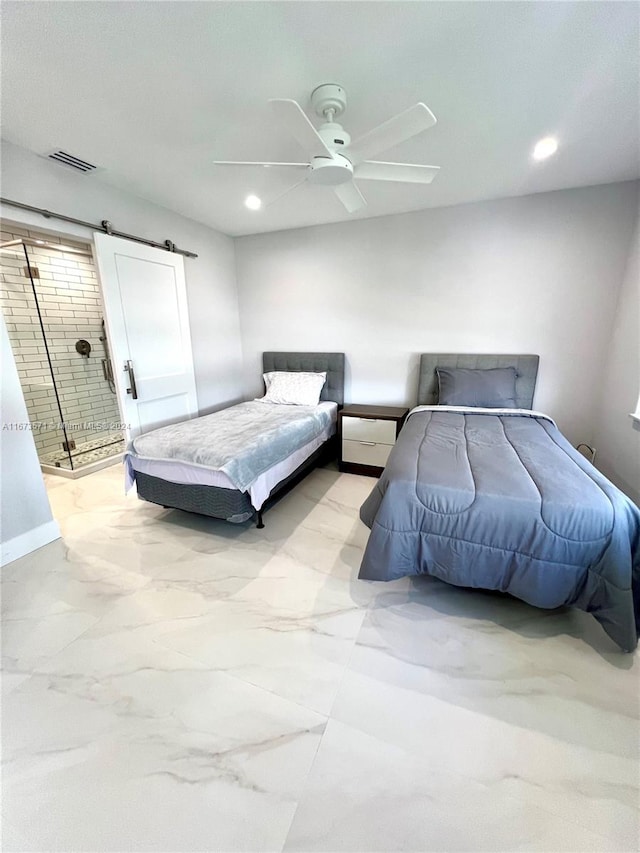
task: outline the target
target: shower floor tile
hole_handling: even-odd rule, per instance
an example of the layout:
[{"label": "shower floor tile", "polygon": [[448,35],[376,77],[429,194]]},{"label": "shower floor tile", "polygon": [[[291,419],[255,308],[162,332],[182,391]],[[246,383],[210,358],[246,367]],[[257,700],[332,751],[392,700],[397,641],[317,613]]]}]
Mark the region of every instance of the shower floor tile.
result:
[{"label": "shower floor tile", "polygon": [[[82,467],[122,453],[124,449],[125,441],[120,435],[105,436],[81,443],[71,452],[74,468]],[[69,468],[69,456],[67,452],[61,449],[40,455],[40,464]]]}]

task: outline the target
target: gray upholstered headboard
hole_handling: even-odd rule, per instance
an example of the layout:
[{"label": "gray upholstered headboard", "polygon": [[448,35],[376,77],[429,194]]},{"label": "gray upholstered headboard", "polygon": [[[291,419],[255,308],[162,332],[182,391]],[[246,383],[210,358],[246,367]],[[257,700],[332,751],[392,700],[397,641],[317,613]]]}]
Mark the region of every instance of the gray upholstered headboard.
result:
[{"label": "gray upholstered headboard", "polygon": [[488,369],[502,367],[516,367],[516,398],[517,408],[532,409],[539,359],[538,355],[492,354],[439,354],[425,353],[420,356],[418,399],[418,405],[433,405],[438,403],[438,388],[435,366],[449,368],[471,368]]},{"label": "gray upholstered headboard", "polygon": [[290,352],[263,352],[263,372],[275,371],[292,371],[327,372],[327,379],[320,396],[321,401],[333,401],[342,406],[344,399],[344,386],[345,358],[344,353]]}]

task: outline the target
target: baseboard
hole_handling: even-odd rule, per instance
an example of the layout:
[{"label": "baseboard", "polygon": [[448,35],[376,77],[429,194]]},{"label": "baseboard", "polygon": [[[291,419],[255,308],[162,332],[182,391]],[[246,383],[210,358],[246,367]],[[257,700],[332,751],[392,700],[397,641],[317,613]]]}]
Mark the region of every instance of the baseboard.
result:
[{"label": "baseboard", "polygon": [[58,524],[54,519],[14,538],[0,544],[1,557],[0,558],[0,566],[4,566],[11,562],[32,552],[57,539],[61,536]]}]

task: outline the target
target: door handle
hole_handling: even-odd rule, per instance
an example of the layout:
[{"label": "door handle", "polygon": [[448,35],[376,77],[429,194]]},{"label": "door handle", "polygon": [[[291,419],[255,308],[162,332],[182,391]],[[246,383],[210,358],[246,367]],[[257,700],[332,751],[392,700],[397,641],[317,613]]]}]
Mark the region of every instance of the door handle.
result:
[{"label": "door handle", "polygon": [[124,369],[129,375],[129,379],[130,387],[126,389],[127,393],[132,395],[132,399],[138,399],[135,377],[134,369],[131,360],[126,360]]}]

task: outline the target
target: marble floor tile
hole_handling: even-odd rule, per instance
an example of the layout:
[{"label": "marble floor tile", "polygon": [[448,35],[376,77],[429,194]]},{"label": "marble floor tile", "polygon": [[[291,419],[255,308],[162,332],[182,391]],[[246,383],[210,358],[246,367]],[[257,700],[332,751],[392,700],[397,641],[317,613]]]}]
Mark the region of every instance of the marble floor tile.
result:
[{"label": "marble floor tile", "polygon": [[326,722],[324,717],[222,673],[178,667],[162,669],[149,658],[143,666],[128,667],[112,659],[111,673],[87,676],[81,671],[87,663],[87,651],[71,666],[60,660],[57,674],[34,677],[10,695],[6,714],[22,721],[5,746],[5,771],[3,775],[3,804],[17,830],[32,840],[35,850],[281,850],[295,809],[298,792],[312,765]]},{"label": "marble floor tile", "polygon": [[601,851],[617,849],[610,841],[536,807],[462,776],[435,768],[421,756],[388,744],[332,719],[328,724],[317,756],[301,797],[285,847],[286,851],[443,851],[586,851]]},{"label": "marble floor tile", "polygon": [[[370,606],[352,658],[351,668],[383,678],[494,718],[576,743],[627,754],[631,748],[637,755],[637,743],[634,739],[640,717],[640,669],[637,655],[620,654],[589,615],[572,610],[540,611],[525,604],[503,596],[453,588],[443,584],[417,584],[407,593],[381,593]],[[610,690],[602,691],[602,683],[608,683]]]},{"label": "marble floor tile", "polygon": [[36,618],[74,611],[83,611],[99,618],[121,600],[149,583],[149,577],[108,561],[100,554],[83,553],[59,540],[46,547],[34,552],[32,561],[24,571],[2,578],[2,612],[5,620]]},{"label": "marble floor tile", "polygon": [[55,613],[45,616],[21,619],[9,619],[3,622],[2,633],[2,657],[3,667],[14,673],[28,673],[37,669],[38,665],[57,653],[82,634],[98,620],[89,613],[71,610],[67,612]]},{"label": "marble floor tile", "polygon": [[387,683],[384,672],[366,675],[350,670],[344,677],[331,717],[421,758],[430,771],[447,771],[486,785],[499,798],[505,794],[545,810],[595,833],[615,838],[632,850],[640,835],[640,798],[637,747],[637,726],[619,734],[613,751],[602,748],[595,736],[592,746],[577,745],[560,737],[549,736],[523,724],[510,724],[489,714],[475,712],[405,686]]},{"label": "marble floor tile", "polygon": [[34,849],[34,845],[21,833],[14,828],[7,819],[0,815],[0,849],[5,853],[13,853],[13,851],[24,851]]},{"label": "marble floor tile", "polygon": [[351,610],[284,617],[276,611],[249,609],[241,602],[229,602],[204,619],[200,619],[187,625],[166,624],[153,633],[155,642],[192,658],[220,671],[228,672],[239,678],[321,713],[329,714],[364,615],[362,611]]},{"label": "marble floor tile", "polygon": [[540,611],[505,596],[455,588],[424,578],[377,584],[356,577],[368,532],[357,515],[375,480],[317,469],[265,514],[265,530],[163,509],[124,494],[122,466],[116,465],[76,481],[46,476],[50,500],[64,538],[2,569],[2,850],[31,851],[211,851],[505,851],[633,851],[638,850],[640,674],[637,655],[620,654],[589,615],[570,610]]}]

